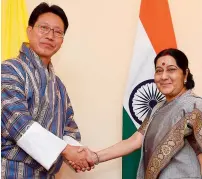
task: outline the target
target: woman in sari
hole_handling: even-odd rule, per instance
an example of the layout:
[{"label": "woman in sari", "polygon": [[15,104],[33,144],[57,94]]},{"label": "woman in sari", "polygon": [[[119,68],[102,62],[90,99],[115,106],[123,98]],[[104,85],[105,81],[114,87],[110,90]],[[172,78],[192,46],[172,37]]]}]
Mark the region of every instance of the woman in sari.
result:
[{"label": "woman in sari", "polygon": [[[176,49],[167,49],[160,52],[156,57],[154,61],[155,69],[155,73],[154,77],[157,87],[161,93],[165,95],[166,100],[157,104],[152,111],[146,118],[139,129],[131,137],[116,144],[106,149],[91,154],[95,163],[103,162],[126,155],[140,148],[142,152],[138,171],[137,175],[137,179],[154,179],[183,178],[189,179],[194,178],[201,178],[200,166],[202,147],[202,98],[194,94],[191,89],[194,88],[194,82],[188,66],[188,60],[184,53]],[[90,152],[88,149],[81,149],[86,151]],[[76,166],[75,161],[72,166]]]}]

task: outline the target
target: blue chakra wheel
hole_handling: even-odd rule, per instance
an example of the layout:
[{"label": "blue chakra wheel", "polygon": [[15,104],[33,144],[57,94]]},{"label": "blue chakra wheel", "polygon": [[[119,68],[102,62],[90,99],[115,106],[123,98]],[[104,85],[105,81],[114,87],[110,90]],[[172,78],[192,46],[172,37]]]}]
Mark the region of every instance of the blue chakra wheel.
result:
[{"label": "blue chakra wheel", "polygon": [[156,84],[155,84],[153,79],[149,79],[149,80],[144,81],[137,85],[133,90],[129,98],[129,109],[132,116],[135,121],[136,122],[140,125],[141,125],[147,114],[152,111],[152,110],[157,103],[160,102],[165,99],[165,96],[157,89]]}]

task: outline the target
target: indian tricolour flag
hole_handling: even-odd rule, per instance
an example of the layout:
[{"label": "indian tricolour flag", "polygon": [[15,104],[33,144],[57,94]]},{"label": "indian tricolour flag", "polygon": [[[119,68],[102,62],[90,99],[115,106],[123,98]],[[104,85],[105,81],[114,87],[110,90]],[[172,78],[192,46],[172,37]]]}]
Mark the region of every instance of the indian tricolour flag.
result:
[{"label": "indian tricolour flag", "polygon": [[[164,96],[159,92],[154,83],[154,59],[157,53],[166,48],[176,48],[176,43],[171,17],[169,7],[168,0],[142,0],[140,10],[137,33],[134,44],[133,54],[130,71],[129,72],[129,77],[126,89],[126,93],[124,98],[123,111],[123,140],[131,136],[138,129],[145,117],[159,101],[163,100]],[[123,179],[136,179],[136,175],[140,157],[140,150],[125,157],[123,157],[122,170]]]}]

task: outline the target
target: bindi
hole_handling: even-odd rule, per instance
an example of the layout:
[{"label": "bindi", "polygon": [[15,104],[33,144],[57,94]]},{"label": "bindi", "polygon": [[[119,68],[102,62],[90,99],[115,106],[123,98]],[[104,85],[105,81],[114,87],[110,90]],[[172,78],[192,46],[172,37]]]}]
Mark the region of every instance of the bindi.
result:
[{"label": "bindi", "polygon": [[165,62],[163,62],[162,65],[165,66]]}]

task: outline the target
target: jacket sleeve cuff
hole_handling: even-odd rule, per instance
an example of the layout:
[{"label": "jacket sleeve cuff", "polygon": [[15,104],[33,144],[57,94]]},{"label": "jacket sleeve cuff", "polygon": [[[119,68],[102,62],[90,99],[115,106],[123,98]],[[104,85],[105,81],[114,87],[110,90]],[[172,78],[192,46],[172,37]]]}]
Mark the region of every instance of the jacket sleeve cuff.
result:
[{"label": "jacket sleeve cuff", "polygon": [[67,145],[66,142],[56,136],[44,128],[39,124],[35,121],[27,130],[17,142],[17,145],[20,147],[34,159],[38,162],[47,170],[49,170],[53,164]]},{"label": "jacket sleeve cuff", "polygon": [[67,144],[74,146],[81,146],[83,145],[76,140],[69,136],[63,136],[63,139],[66,143]]}]

